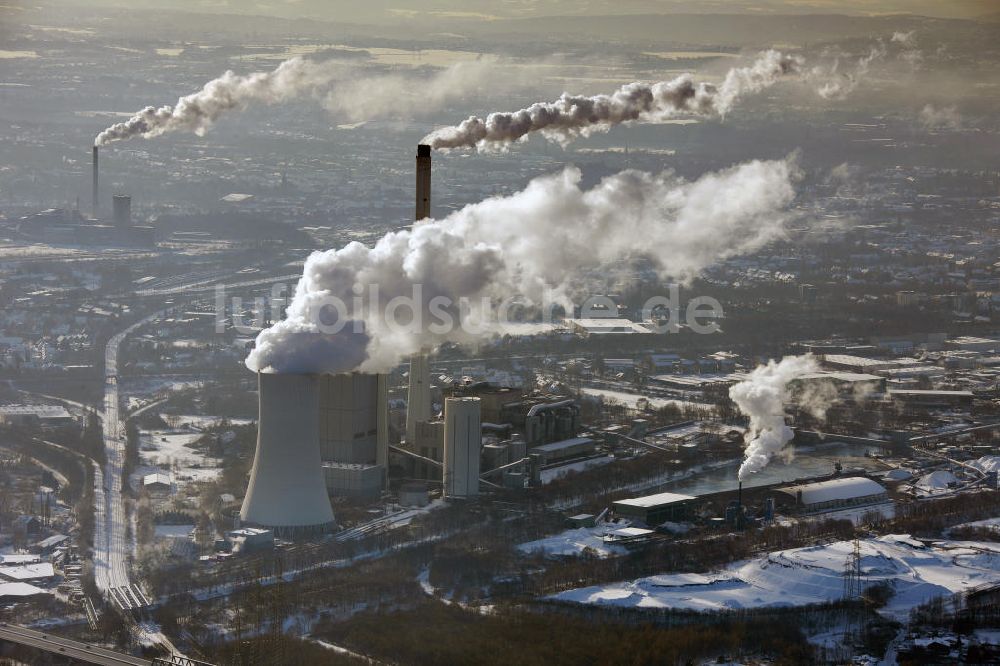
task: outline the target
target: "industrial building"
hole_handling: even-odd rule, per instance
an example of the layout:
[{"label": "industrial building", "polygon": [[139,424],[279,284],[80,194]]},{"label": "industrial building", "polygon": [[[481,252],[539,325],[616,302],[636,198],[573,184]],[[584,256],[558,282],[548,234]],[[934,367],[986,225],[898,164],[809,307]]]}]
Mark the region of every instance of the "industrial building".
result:
[{"label": "industrial building", "polygon": [[406,421],[406,439],[409,443],[415,440],[418,424],[429,421],[431,416],[430,378],[429,361],[427,353],[421,353],[411,356],[408,380],[408,391]]},{"label": "industrial building", "polygon": [[22,426],[37,426],[53,428],[74,424],[77,420],[64,407],[56,405],[5,405],[0,407],[0,424]]},{"label": "industrial building", "polygon": [[444,487],[446,496],[455,497],[465,497],[477,495],[479,491],[480,458],[482,438],[480,403],[478,397],[447,398],[445,402],[444,433]]},{"label": "industrial building", "polygon": [[796,510],[803,513],[819,513],[885,503],[888,497],[886,488],[874,480],[864,477],[844,477],[819,482],[796,485],[775,490],[793,499]]},{"label": "industrial building", "polygon": [[540,456],[540,465],[547,465],[568,460],[590,456],[596,452],[597,444],[594,439],[587,437],[577,437],[532,447],[530,454]]},{"label": "industrial building", "polygon": [[612,505],[613,511],[617,516],[640,522],[649,526],[656,526],[668,521],[673,522],[685,521],[689,518],[692,506],[696,498],[687,495],[665,492],[652,495],[616,501]]},{"label": "industrial building", "polygon": [[388,404],[386,376],[360,373],[344,373],[319,376],[318,418],[319,446],[326,488],[330,495],[344,497],[357,501],[369,501],[378,499],[385,485],[388,451]]},{"label": "industrial building", "polygon": [[131,197],[127,195],[117,194],[113,196],[113,218],[115,227],[121,229],[131,226]]},{"label": "industrial building", "polygon": [[621,318],[569,318],[564,321],[573,332],[586,337],[593,336],[622,335],[649,334],[654,332],[645,325]]},{"label": "industrial building", "polygon": [[928,390],[890,390],[889,398],[908,407],[917,408],[968,408],[972,406],[974,399],[974,394],[970,391]]}]

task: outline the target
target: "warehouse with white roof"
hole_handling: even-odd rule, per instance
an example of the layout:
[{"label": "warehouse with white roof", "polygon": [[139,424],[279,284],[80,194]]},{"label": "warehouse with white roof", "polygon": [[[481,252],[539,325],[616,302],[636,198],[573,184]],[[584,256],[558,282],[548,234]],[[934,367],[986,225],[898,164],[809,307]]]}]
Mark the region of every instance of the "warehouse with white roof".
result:
[{"label": "warehouse with white roof", "polygon": [[888,501],[887,489],[877,482],[866,477],[844,477],[819,482],[797,485],[776,489],[776,491],[790,497],[799,511],[805,513],[819,513],[879,504]]},{"label": "warehouse with white roof", "polygon": [[613,511],[617,516],[644,523],[649,526],[656,526],[668,521],[683,521],[689,517],[691,507],[696,498],[688,495],[665,492],[636,498],[620,500],[613,502]]}]

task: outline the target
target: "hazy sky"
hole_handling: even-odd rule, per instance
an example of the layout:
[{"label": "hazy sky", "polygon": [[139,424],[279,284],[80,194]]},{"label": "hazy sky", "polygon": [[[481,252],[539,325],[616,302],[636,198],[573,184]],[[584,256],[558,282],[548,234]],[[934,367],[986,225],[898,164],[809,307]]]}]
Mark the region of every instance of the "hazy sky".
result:
[{"label": "hazy sky", "polygon": [[156,7],[202,11],[271,14],[286,16],[312,16],[349,22],[375,22],[396,20],[414,15],[425,15],[478,20],[549,15],[597,15],[631,13],[665,13],[678,12],[693,13],[722,12],[745,13],[839,13],[862,14],[908,13],[951,18],[972,18],[1000,12],[1000,0],[366,0],[362,2],[355,0],[60,0],[66,4]]}]

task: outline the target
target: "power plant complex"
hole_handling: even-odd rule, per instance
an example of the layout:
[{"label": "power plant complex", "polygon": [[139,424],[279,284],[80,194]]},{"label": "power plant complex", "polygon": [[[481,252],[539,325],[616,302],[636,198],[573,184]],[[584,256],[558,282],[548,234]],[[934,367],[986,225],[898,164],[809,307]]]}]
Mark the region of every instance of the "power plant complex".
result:
[{"label": "power plant complex", "polygon": [[[278,535],[293,536],[328,531],[336,525],[329,497],[341,497],[357,501],[377,501],[386,489],[389,463],[388,378],[383,374],[350,373],[328,374],[305,374],[258,372],[259,416],[256,450],[247,491],[239,515],[242,523],[274,530]],[[438,430],[444,445],[445,463],[438,476],[444,480],[446,495],[464,497],[478,494],[481,435],[479,398],[461,397],[446,401],[444,428]],[[406,423],[406,443],[411,444],[418,438],[418,429],[427,429],[432,419],[428,353],[419,353],[411,358]],[[431,156],[429,146],[420,145],[417,152],[416,221],[430,216]],[[128,199],[115,197],[115,218],[127,215]]]}]

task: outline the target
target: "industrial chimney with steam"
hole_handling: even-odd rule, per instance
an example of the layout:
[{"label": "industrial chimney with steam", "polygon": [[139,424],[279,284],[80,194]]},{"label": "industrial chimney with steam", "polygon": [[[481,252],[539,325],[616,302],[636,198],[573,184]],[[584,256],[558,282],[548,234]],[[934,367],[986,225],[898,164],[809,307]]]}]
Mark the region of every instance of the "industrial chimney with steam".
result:
[{"label": "industrial chimney with steam", "polygon": [[[427,353],[422,352],[412,356],[410,362],[406,425],[406,439],[411,445],[414,441],[418,423],[431,420],[429,357]],[[415,220],[419,221],[430,216],[431,180],[431,146],[422,144],[417,146],[416,165],[416,187]]]},{"label": "industrial chimney with steam", "polygon": [[92,150],[92,213],[95,220],[98,216],[99,212],[99,148],[95,145]]}]

